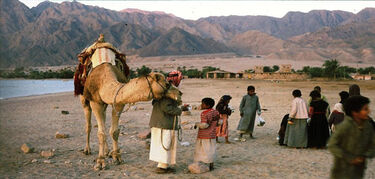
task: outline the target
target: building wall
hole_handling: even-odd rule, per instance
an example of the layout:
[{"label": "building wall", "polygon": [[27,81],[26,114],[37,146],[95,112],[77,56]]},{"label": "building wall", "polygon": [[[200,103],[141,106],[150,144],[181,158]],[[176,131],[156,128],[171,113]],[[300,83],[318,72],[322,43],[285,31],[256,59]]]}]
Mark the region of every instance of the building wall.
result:
[{"label": "building wall", "polygon": [[292,67],[292,65],[290,64],[283,64],[285,65],[280,65],[279,73],[291,73]]},{"label": "building wall", "polygon": [[263,66],[255,66],[254,68],[254,72],[257,73],[263,73]]},{"label": "building wall", "polygon": [[352,77],[354,78],[352,79],[359,80],[372,80],[372,79],[371,75],[356,75]]},{"label": "building wall", "polygon": [[249,74],[246,74],[249,79],[253,79],[270,80],[304,80],[309,78],[310,77],[306,74],[300,73],[253,73]]}]

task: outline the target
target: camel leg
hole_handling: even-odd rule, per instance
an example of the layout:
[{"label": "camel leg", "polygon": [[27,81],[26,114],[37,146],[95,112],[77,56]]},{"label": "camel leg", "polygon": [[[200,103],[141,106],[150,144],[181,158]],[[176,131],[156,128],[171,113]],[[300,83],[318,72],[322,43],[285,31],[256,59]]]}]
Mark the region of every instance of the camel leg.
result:
[{"label": "camel leg", "polygon": [[83,152],[84,154],[89,155],[91,154],[90,141],[90,135],[92,126],[91,123],[91,115],[92,111],[88,101],[82,96],[80,96],[80,98],[84,111],[86,122],[86,135],[87,133],[86,140],[86,144],[85,148]]},{"label": "camel leg", "polygon": [[105,125],[105,117],[106,117],[105,113],[106,107],[108,105],[96,103],[94,102],[90,102],[90,104],[96,118],[98,126],[98,132],[99,148],[99,152],[98,157],[96,161],[96,165],[94,167],[95,170],[105,169],[106,168],[105,159],[105,149],[106,139],[105,130],[106,132]]},{"label": "camel leg", "polygon": [[125,105],[118,104],[117,103],[115,111],[113,108],[112,113],[112,124],[110,130],[110,134],[112,138],[113,144],[113,150],[111,153],[113,159],[116,164],[120,164],[122,162],[121,157],[120,151],[118,147],[118,139],[120,131],[119,132],[118,125],[120,116],[123,109]]}]

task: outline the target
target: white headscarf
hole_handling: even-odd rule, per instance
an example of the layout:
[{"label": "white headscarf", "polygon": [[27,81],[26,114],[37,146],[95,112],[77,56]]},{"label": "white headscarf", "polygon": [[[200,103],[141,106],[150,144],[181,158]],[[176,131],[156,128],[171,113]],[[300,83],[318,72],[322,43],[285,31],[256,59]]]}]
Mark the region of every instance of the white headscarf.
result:
[{"label": "white headscarf", "polygon": [[336,103],[334,106],[333,111],[331,112],[336,111],[342,113],[344,113],[343,106],[343,104],[341,103]]}]

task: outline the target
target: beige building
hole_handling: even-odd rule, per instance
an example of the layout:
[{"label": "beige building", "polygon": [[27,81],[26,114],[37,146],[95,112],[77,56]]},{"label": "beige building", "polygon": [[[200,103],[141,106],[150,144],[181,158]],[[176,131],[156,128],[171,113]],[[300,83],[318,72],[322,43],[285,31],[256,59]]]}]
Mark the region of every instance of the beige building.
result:
[{"label": "beige building", "polygon": [[283,64],[279,66],[280,68],[278,71],[278,73],[292,73],[292,65],[290,64]]},{"label": "beige building", "polygon": [[352,78],[356,80],[371,80],[375,79],[375,76],[370,74],[365,75],[367,74],[355,74],[350,76],[352,77]]},{"label": "beige building", "polygon": [[254,73],[263,73],[264,71],[263,70],[264,66],[255,66],[254,69]]},{"label": "beige building", "polygon": [[283,64],[278,66],[281,68],[276,72],[264,72],[263,70],[264,66],[255,66],[254,69],[254,73],[250,73],[246,74],[247,78],[251,79],[266,80],[303,80],[308,79],[309,76],[307,74],[303,73],[293,73],[292,70],[292,65],[290,64]]},{"label": "beige building", "polygon": [[226,79],[231,78],[243,78],[243,73],[238,73],[230,72],[222,70],[217,70],[215,71],[207,72],[206,77],[207,78],[219,79],[222,78]]}]

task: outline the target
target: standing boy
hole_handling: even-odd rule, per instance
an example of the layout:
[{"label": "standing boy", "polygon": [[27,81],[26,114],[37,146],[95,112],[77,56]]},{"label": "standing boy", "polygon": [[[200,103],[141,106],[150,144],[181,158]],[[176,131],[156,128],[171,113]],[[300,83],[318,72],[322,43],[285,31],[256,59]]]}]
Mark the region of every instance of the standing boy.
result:
[{"label": "standing boy", "polygon": [[253,86],[248,86],[247,90],[248,94],[244,96],[243,97],[239,108],[240,110],[241,119],[238,126],[237,130],[239,131],[240,135],[239,139],[242,141],[246,141],[242,138],[244,133],[248,133],[253,140],[254,138],[253,133],[255,121],[256,113],[261,114],[261,109],[258,97],[255,92],[255,87]]},{"label": "standing boy", "polygon": [[218,122],[220,118],[220,115],[218,111],[213,109],[215,102],[212,98],[203,98],[202,101],[201,107],[204,111],[201,114],[201,122],[198,122],[194,125],[199,128],[196,144],[196,146],[194,158],[194,162],[201,162],[209,164],[210,171],[214,169],[214,160],[216,153],[216,129]]},{"label": "standing boy", "polygon": [[344,109],[346,114],[344,121],[338,126],[335,132],[329,141],[328,148],[334,157],[334,164],[331,173],[331,178],[336,179],[356,179],[363,178],[366,167],[366,159],[375,157],[375,133],[371,124],[368,116],[370,112],[369,105],[369,99],[362,96],[355,96],[348,98],[344,105]]}]

